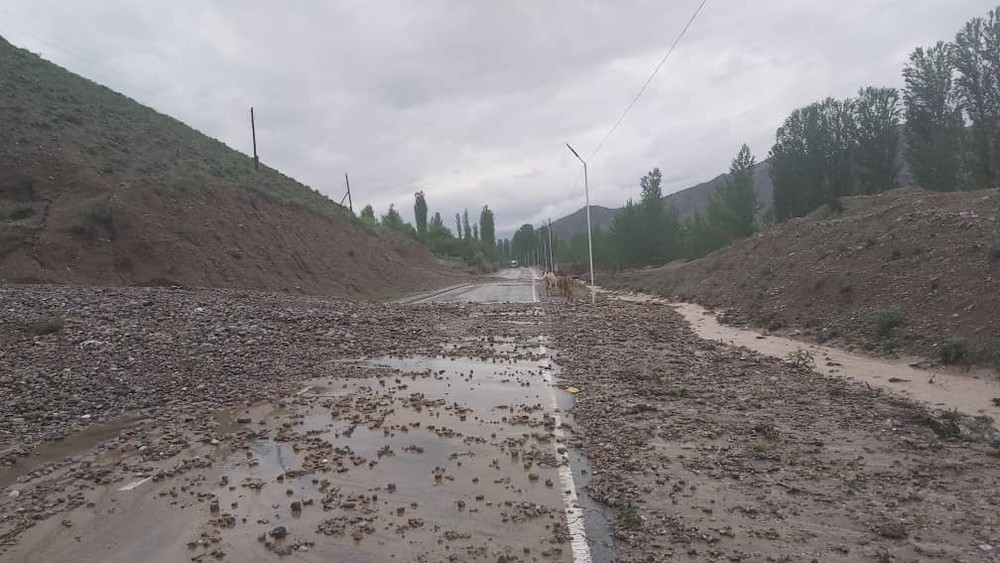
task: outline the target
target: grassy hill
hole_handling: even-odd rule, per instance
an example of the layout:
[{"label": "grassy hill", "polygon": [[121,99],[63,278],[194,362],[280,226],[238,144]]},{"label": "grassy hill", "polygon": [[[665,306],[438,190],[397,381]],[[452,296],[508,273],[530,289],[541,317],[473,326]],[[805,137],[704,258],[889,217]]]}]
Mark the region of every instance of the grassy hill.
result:
[{"label": "grassy hill", "polygon": [[181,187],[210,182],[234,183],[257,192],[275,202],[292,204],[324,214],[346,215],[347,210],[316,191],[266,166],[255,172],[250,158],[215,139],[201,134],[179,121],[140,104],[125,96],[45,61],[27,51],[15,48],[0,37],[0,70],[5,78],[0,86],[0,111],[4,126],[0,133],[4,154],[27,155],[43,150],[58,150],[60,158],[89,169],[100,176],[121,181],[137,181],[169,187]]},{"label": "grassy hill", "polygon": [[17,282],[56,282],[115,285],[160,283],[283,290],[376,297],[439,285],[448,277],[422,246],[382,236],[361,226],[346,209],[314,190],[264,165],[256,172],[250,158],[172,118],[0,40],[0,193],[0,279]]}]

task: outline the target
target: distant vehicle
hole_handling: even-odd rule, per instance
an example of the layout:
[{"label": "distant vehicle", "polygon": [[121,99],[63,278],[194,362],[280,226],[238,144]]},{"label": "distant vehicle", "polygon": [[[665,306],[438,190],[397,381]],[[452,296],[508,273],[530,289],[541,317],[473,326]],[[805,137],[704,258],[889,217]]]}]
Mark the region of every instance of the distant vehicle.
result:
[{"label": "distant vehicle", "polygon": [[518,266],[518,261],[516,260],[511,260],[510,263],[510,267],[513,268],[517,268]]}]

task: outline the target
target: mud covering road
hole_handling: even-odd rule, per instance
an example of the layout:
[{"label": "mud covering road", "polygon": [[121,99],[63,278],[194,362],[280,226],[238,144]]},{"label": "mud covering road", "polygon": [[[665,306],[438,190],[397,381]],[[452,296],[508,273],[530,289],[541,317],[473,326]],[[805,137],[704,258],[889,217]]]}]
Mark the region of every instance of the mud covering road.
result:
[{"label": "mud covering road", "polygon": [[[0,290],[0,561],[580,561],[588,553],[597,561],[990,561],[1000,549],[1000,467],[993,423],[983,418],[936,412],[857,382],[823,375],[742,349],[700,339],[670,307],[607,299],[566,303],[516,278],[504,282],[530,287],[541,303],[452,303],[382,304],[238,291],[19,286]],[[574,543],[579,514],[607,514],[613,537]]]}]

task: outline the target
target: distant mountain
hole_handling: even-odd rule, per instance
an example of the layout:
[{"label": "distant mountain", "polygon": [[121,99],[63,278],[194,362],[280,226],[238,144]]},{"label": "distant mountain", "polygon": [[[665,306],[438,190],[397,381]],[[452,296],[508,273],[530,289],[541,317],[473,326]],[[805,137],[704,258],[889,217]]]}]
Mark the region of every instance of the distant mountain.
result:
[{"label": "distant mountain", "polygon": [[[665,204],[673,203],[677,208],[682,219],[706,208],[710,199],[716,188],[727,176],[723,173],[708,181],[678,191],[663,197]],[[770,158],[756,164],[754,171],[754,187],[757,194],[757,199],[764,211],[772,208],[774,187],[770,175],[771,169]],[[585,207],[552,223],[553,232],[561,239],[571,238],[574,233],[586,231],[586,218]],[[897,186],[904,187],[913,185],[912,174],[904,156],[906,142],[904,126],[900,125],[897,130],[899,137],[896,159],[897,171]],[[592,223],[594,227],[609,228],[621,208],[610,208],[592,205]]]},{"label": "distant mountain", "polygon": [[[577,232],[585,232],[587,225],[586,208],[584,206],[571,214],[552,222],[552,227],[554,235],[560,239],[567,239]],[[619,210],[595,205],[591,205],[591,221],[594,228],[599,226],[605,228],[610,225]]]},{"label": "distant mountain", "polygon": [[[710,199],[716,188],[725,178],[727,174],[721,174],[710,180],[681,190],[663,197],[664,204],[672,204],[676,206],[681,217],[686,218],[706,208]],[[768,159],[757,164],[754,170],[754,185],[758,200],[764,209],[769,209],[772,203],[773,185],[770,175],[771,166]],[[560,239],[568,239],[577,233],[586,231],[586,208],[581,208],[573,213],[552,222],[553,233]],[[621,208],[610,208],[599,206],[591,206],[591,218],[593,227],[609,228]]]}]

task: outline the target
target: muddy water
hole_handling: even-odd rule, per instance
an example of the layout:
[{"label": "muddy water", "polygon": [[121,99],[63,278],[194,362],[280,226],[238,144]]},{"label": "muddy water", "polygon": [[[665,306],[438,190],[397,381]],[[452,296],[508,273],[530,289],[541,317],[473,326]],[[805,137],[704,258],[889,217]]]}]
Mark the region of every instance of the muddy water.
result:
[{"label": "muddy water", "polygon": [[[231,483],[261,478],[266,484],[310,464],[317,469],[297,478],[284,478],[278,486],[266,485],[253,495],[239,489],[219,493],[221,506],[238,503],[240,513],[286,527],[292,542],[313,541],[309,558],[348,557],[363,560],[410,560],[417,552],[429,560],[447,559],[451,553],[474,558],[532,554],[552,560],[570,560],[569,550],[553,538],[553,530],[561,524],[562,508],[550,435],[542,402],[545,390],[538,365],[528,362],[490,362],[456,358],[386,358],[371,360],[372,367],[382,368],[383,376],[345,380],[315,380],[306,383],[288,417],[277,428],[289,423],[288,442],[258,441],[251,445],[253,466],[238,458],[226,470]],[[289,510],[290,502],[311,500],[313,504],[296,514]]]},{"label": "muddy water", "polygon": [[[501,341],[490,359],[446,357],[377,358],[351,366],[352,377],[306,381],[294,395],[250,408],[218,413],[215,440],[195,446],[182,457],[207,463],[169,478],[143,481],[128,489],[116,485],[93,490],[89,497],[93,504],[67,513],[67,526],[52,518],[24,534],[12,560],[78,561],[181,560],[271,560],[287,554],[294,561],[526,560],[553,561],[612,560],[610,537],[597,509],[575,495],[576,480],[586,477],[586,461],[563,446],[557,421],[573,398],[551,386],[554,370],[538,347]],[[574,493],[573,507],[567,507],[568,486]],[[284,528],[284,538],[269,535],[279,526]],[[577,526],[569,525],[567,514],[577,515]]]},{"label": "muddy water", "polygon": [[950,369],[923,370],[912,367],[905,361],[866,357],[839,349],[761,333],[720,324],[713,313],[696,304],[684,303],[670,303],[688,322],[700,337],[745,347],[770,356],[785,358],[788,354],[801,349],[809,351],[815,359],[817,371],[828,375],[848,377],[866,382],[873,387],[878,387],[939,409],[959,411],[974,416],[985,415],[1000,421],[1000,409],[992,400],[1000,397],[1000,379],[986,372],[965,373]]},{"label": "muddy water", "polygon": [[113,421],[92,425],[81,431],[58,441],[43,444],[36,448],[30,456],[18,461],[15,465],[0,468],[0,489],[6,488],[16,483],[19,478],[46,464],[63,461],[87,453],[106,440],[116,437],[123,431],[139,426],[143,422],[139,417],[131,416],[126,416]]}]

